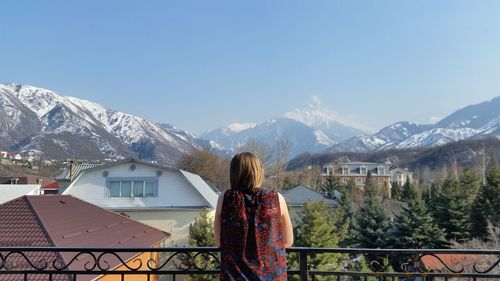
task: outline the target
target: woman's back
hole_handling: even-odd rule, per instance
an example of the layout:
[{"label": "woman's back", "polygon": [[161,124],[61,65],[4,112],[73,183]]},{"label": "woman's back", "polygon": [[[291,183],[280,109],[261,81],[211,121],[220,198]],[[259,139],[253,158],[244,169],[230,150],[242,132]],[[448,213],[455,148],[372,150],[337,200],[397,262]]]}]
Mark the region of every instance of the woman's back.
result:
[{"label": "woman's back", "polygon": [[257,188],[256,189],[230,190],[226,191],[223,198],[220,220],[221,270],[221,280],[286,280],[286,267],[285,244],[281,221],[280,201],[278,193]]}]

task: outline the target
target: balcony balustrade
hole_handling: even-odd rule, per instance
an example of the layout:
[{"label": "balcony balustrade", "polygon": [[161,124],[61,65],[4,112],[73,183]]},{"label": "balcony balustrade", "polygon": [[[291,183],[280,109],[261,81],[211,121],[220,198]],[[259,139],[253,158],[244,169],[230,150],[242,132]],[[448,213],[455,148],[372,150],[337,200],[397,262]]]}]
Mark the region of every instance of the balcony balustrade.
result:
[{"label": "balcony balustrade", "polygon": [[[207,279],[216,280],[220,269],[220,257],[218,248],[206,247],[178,248],[65,248],[5,247],[0,249],[0,280],[67,280],[71,281],[88,280],[104,277],[115,280],[181,280],[188,275],[202,275]],[[395,280],[500,280],[500,250],[461,250],[449,249],[443,250],[417,249],[358,249],[336,248],[304,248],[298,247],[287,250],[289,280]],[[335,261],[330,264],[321,264],[321,260]],[[365,260],[365,266],[362,270],[361,260]]]}]

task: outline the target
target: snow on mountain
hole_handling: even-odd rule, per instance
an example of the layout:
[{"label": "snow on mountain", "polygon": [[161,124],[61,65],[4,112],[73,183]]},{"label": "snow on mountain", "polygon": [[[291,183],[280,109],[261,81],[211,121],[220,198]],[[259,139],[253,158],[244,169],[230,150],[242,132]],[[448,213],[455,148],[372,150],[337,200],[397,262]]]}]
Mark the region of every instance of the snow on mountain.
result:
[{"label": "snow on mountain", "polygon": [[314,134],[318,143],[321,144],[329,146],[333,145],[336,142],[334,142],[321,130],[316,130],[315,129]]},{"label": "snow on mountain", "polygon": [[420,133],[432,127],[428,125],[424,125],[412,122],[402,121],[403,122],[398,122],[386,127],[382,129],[378,132],[374,134],[375,137],[381,139],[386,143],[390,143],[402,141],[406,139],[415,134]]},{"label": "snow on mountain", "polygon": [[[73,157],[86,154],[81,152],[86,149],[91,150],[93,146],[101,153],[101,157],[128,157],[132,156],[169,163],[173,163],[184,153],[193,149],[199,149],[200,145],[187,138],[187,134],[180,134],[174,131],[165,130],[157,124],[133,115],[108,109],[96,103],[72,97],[62,96],[52,91],[27,85],[7,84],[0,84],[0,114],[9,118],[1,118],[6,125],[1,127],[6,130],[0,129],[0,135],[11,134],[15,127],[26,127],[28,133],[18,136],[14,142],[8,143],[8,148],[15,148],[24,153],[37,153],[48,150],[65,157]],[[95,153],[86,152],[96,157]]]},{"label": "snow on mountain", "polygon": [[289,145],[289,150],[290,158],[305,151],[321,151],[334,143],[325,133],[320,130],[315,129],[299,121],[287,118],[275,118],[259,124],[244,124],[232,125],[225,127],[219,128],[213,131],[201,135],[201,138],[212,140],[224,147],[231,153],[237,152],[250,142],[255,141],[266,146],[270,149],[274,149],[279,141],[287,141]]},{"label": "snow on mountain", "polygon": [[485,126],[494,119],[498,118],[500,114],[500,96],[496,97],[491,100],[476,104],[467,106],[461,109],[454,112],[434,125],[435,127],[442,128],[469,128],[478,129]]},{"label": "snow on mountain", "polygon": [[387,144],[385,140],[378,138],[374,136],[369,136],[363,135],[361,136],[357,136],[343,142],[334,145],[327,149],[327,151],[332,152],[342,152],[346,151],[355,152],[365,152],[375,150]]},{"label": "snow on mountain", "polygon": [[449,128],[434,128],[411,136],[407,139],[397,144],[394,148],[400,149],[417,147],[422,146],[430,146],[443,145],[449,143],[467,139],[481,132],[479,130],[468,128],[459,128],[455,129]]},{"label": "snow on mountain", "polygon": [[313,102],[302,108],[295,109],[285,113],[284,117],[301,122],[311,127],[324,132],[332,142],[337,142],[346,140],[354,136],[365,134],[365,132],[354,125],[347,125],[352,123],[344,117],[322,104],[321,100],[317,97],[313,97]]},{"label": "snow on mountain", "polygon": [[408,122],[399,122],[386,127],[371,136],[363,136],[355,137],[341,143],[334,145],[327,150],[330,151],[367,151],[387,149],[400,149],[424,146],[435,146],[462,140],[489,137],[493,137],[500,138],[500,96],[489,101],[473,105],[468,106],[453,113],[435,124],[420,124]]},{"label": "snow on mountain", "polygon": [[227,126],[228,131],[232,133],[238,133],[244,130],[250,129],[255,127],[258,124],[254,123],[234,123]]}]

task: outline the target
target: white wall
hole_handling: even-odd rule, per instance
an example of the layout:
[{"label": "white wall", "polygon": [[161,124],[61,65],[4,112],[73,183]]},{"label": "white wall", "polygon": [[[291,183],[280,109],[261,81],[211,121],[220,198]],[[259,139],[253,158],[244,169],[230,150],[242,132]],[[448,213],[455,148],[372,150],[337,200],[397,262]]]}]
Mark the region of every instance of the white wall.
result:
[{"label": "white wall", "polygon": [[[184,177],[178,170],[163,169],[138,163],[127,162],[116,166],[101,169],[91,172],[84,172],[62,193],[66,195],[71,195],[104,208],[113,209],[120,208],[124,209],[129,208],[148,208],[171,207],[200,207],[208,206],[208,204],[199,193]],[[107,197],[107,193],[106,180],[112,178],[135,178],[147,177],[153,177],[158,179],[158,197],[143,197],[129,198]],[[130,169],[130,165],[135,165],[135,170]],[[161,171],[161,176],[157,175],[157,171]],[[107,175],[103,174],[106,170]]]},{"label": "white wall", "polygon": [[[117,212],[126,215],[131,219],[161,230],[171,234],[171,237],[166,240],[165,247],[188,246],[189,230],[190,224],[194,223],[195,219],[200,217],[201,210],[178,210],[146,211],[129,211]],[[213,213],[216,211],[210,211]]]}]

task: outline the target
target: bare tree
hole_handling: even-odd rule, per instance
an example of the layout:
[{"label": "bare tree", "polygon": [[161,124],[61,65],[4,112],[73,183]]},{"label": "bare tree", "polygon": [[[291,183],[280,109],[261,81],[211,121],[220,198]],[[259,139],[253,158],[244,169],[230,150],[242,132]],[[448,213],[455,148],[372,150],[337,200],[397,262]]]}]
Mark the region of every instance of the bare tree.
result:
[{"label": "bare tree", "polygon": [[224,190],[230,187],[229,180],[229,159],[220,157],[206,150],[194,150],[191,152],[183,155],[183,157],[178,161],[177,166],[179,168],[197,174],[203,178],[215,184],[218,189]]},{"label": "bare tree", "polygon": [[284,139],[277,141],[274,151],[275,157],[275,161],[270,166],[270,170],[269,174],[274,180],[274,188],[282,189],[283,186],[284,174],[288,161],[289,149],[290,145],[288,139]]},{"label": "bare tree", "polygon": [[479,172],[482,182],[483,185],[486,184],[486,178],[487,170],[491,160],[491,157],[487,154],[484,143],[483,141],[481,148],[481,150],[477,153],[479,157],[476,157],[476,166]]},{"label": "bare tree", "polygon": [[264,166],[268,166],[272,161],[272,149],[267,145],[266,144],[255,139],[251,139],[247,141],[245,145],[241,147],[240,151],[247,151],[252,153],[259,158],[262,162]]}]

